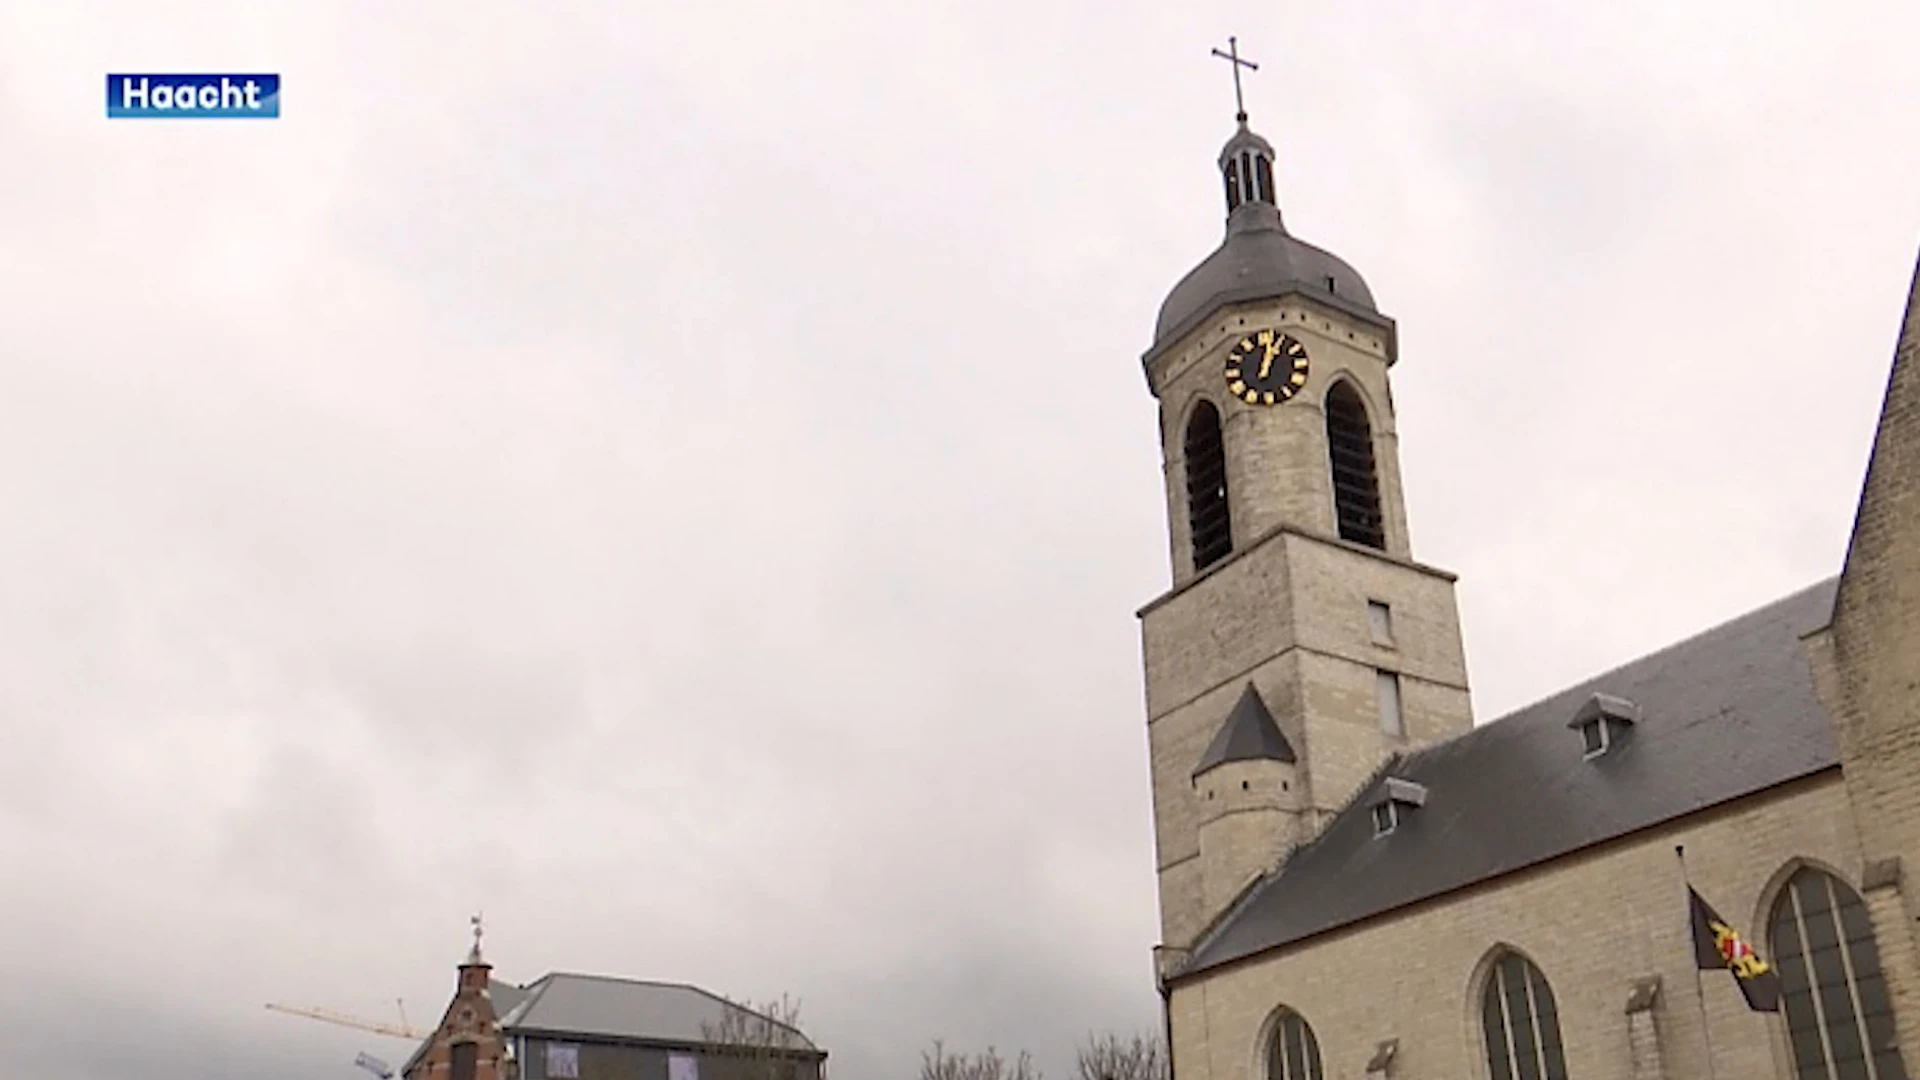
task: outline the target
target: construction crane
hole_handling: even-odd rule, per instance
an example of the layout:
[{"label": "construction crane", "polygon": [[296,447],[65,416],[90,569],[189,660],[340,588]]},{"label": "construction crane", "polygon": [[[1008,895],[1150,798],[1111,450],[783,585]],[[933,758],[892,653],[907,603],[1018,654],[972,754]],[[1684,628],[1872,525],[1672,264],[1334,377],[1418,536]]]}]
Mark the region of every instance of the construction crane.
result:
[{"label": "construction crane", "polygon": [[294,1006],[276,1003],[266,1003],[265,1008],[272,1011],[308,1018],[391,1037],[417,1041],[425,1038],[425,1033],[416,1030],[407,1022],[403,1002],[400,1006],[400,1021],[399,1025],[364,1020],[323,1008]]}]

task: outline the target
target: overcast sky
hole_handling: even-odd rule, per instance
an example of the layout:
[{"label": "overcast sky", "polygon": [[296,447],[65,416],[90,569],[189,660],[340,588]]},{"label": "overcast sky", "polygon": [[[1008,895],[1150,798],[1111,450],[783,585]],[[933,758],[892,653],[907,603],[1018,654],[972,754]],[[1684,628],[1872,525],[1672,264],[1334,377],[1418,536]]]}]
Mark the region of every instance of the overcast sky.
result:
[{"label": "overcast sky", "polygon": [[[1156,1024],[1149,955],[1157,931],[1136,610],[1168,582],[1155,412],[1138,364],[1165,291],[1220,241],[1223,209],[1212,157],[1232,129],[1231,82],[1207,50],[1234,32],[1252,58],[1248,110],[1273,143],[1288,226],[1354,263],[1402,330],[1396,394],[1415,555],[1457,573],[1477,714],[1484,720],[1838,571],[1920,233],[1920,8],[1908,2],[1371,0],[1334,4],[1037,0],[1009,2],[296,3],[71,0],[0,5],[0,1039],[11,1073],[89,1080],[331,1080],[363,1049],[398,1061],[406,1044],[263,1011],[272,999],[430,1023],[449,995],[472,909],[485,910],[498,976],[523,982],[555,969],[677,980],[758,999],[789,992],[843,1080],[908,1077],[926,1043],[1030,1049],[1058,1077],[1082,1033]],[[106,71],[278,71],[284,112],[276,122],[108,122],[100,92]]]}]

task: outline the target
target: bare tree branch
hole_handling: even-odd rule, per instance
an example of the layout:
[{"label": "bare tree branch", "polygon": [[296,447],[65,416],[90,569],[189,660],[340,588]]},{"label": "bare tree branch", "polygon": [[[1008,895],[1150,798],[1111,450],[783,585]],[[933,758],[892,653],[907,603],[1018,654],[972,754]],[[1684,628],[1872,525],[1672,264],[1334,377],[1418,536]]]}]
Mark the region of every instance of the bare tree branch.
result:
[{"label": "bare tree branch", "polygon": [[701,1080],[808,1080],[809,1072],[801,1067],[813,1058],[816,1050],[798,1029],[799,1003],[783,994],[778,1000],[750,1006],[730,1000],[720,1023],[702,1023],[703,1040],[708,1044],[707,1055],[716,1075]]},{"label": "bare tree branch", "polygon": [[1111,1032],[1101,1036],[1089,1035],[1078,1051],[1076,1064],[1077,1080],[1171,1080],[1163,1041],[1157,1036],[1144,1036],[1137,1034],[1125,1041]]},{"label": "bare tree branch", "polygon": [[994,1046],[973,1055],[948,1053],[942,1041],[936,1040],[930,1050],[923,1052],[920,1080],[1043,1080],[1041,1072],[1034,1066],[1028,1053],[1023,1050],[1009,1063]]}]

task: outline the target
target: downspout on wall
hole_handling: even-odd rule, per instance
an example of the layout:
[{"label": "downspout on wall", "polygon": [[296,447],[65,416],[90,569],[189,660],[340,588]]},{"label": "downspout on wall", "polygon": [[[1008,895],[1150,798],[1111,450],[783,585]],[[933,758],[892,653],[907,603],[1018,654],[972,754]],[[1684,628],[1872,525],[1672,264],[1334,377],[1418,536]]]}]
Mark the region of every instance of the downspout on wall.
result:
[{"label": "downspout on wall", "polygon": [[1174,1053],[1171,1026],[1171,988],[1163,977],[1157,981],[1163,1007],[1163,1036],[1167,1061],[1168,1080],[1173,1080],[1177,1074],[1174,1065]]}]

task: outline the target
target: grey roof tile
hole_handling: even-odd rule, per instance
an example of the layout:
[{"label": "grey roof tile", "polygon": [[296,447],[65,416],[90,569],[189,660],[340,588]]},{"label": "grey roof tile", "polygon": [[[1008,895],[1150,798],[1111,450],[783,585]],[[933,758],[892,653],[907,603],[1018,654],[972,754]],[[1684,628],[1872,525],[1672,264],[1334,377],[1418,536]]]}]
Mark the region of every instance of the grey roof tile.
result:
[{"label": "grey roof tile", "polygon": [[[1238,960],[1830,768],[1839,762],[1829,720],[1816,697],[1801,636],[1828,623],[1837,580],[1831,579],[1444,742],[1412,753],[1382,770],[1314,842],[1300,849],[1198,943],[1179,976]],[[1640,715],[1605,754],[1588,761],[1566,723],[1598,692],[1631,701]],[[1412,780],[1429,791],[1424,807],[1407,812],[1394,832],[1376,838],[1367,809],[1392,776]]]},{"label": "grey roof tile", "polygon": [[1381,319],[1367,283],[1351,265],[1329,252],[1292,236],[1284,229],[1279,211],[1270,204],[1248,202],[1229,213],[1227,233],[1221,245],[1181,279],[1164,300],[1156,322],[1154,348],[1166,346],[1226,304],[1303,292],[1375,320]]},{"label": "grey roof tile", "polygon": [[[722,1023],[730,1012],[755,1014],[706,991],[687,985],[555,972],[525,987],[526,1000],[502,1016],[502,1027],[513,1034],[540,1033],[624,1041],[693,1046],[709,1042],[709,1029]],[[818,1048],[796,1029],[792,1031],[792,1049],[818,1053]]]},{"label": "grey roof tile", "polygon": [[1269,759],[1289,763],[1296,762],[1295,752],[1278,727],[1253,684],[1249,682],[1212,741],[1203,753],[1191,775],[1196,777],[1218,765],[1237,760]]}]

